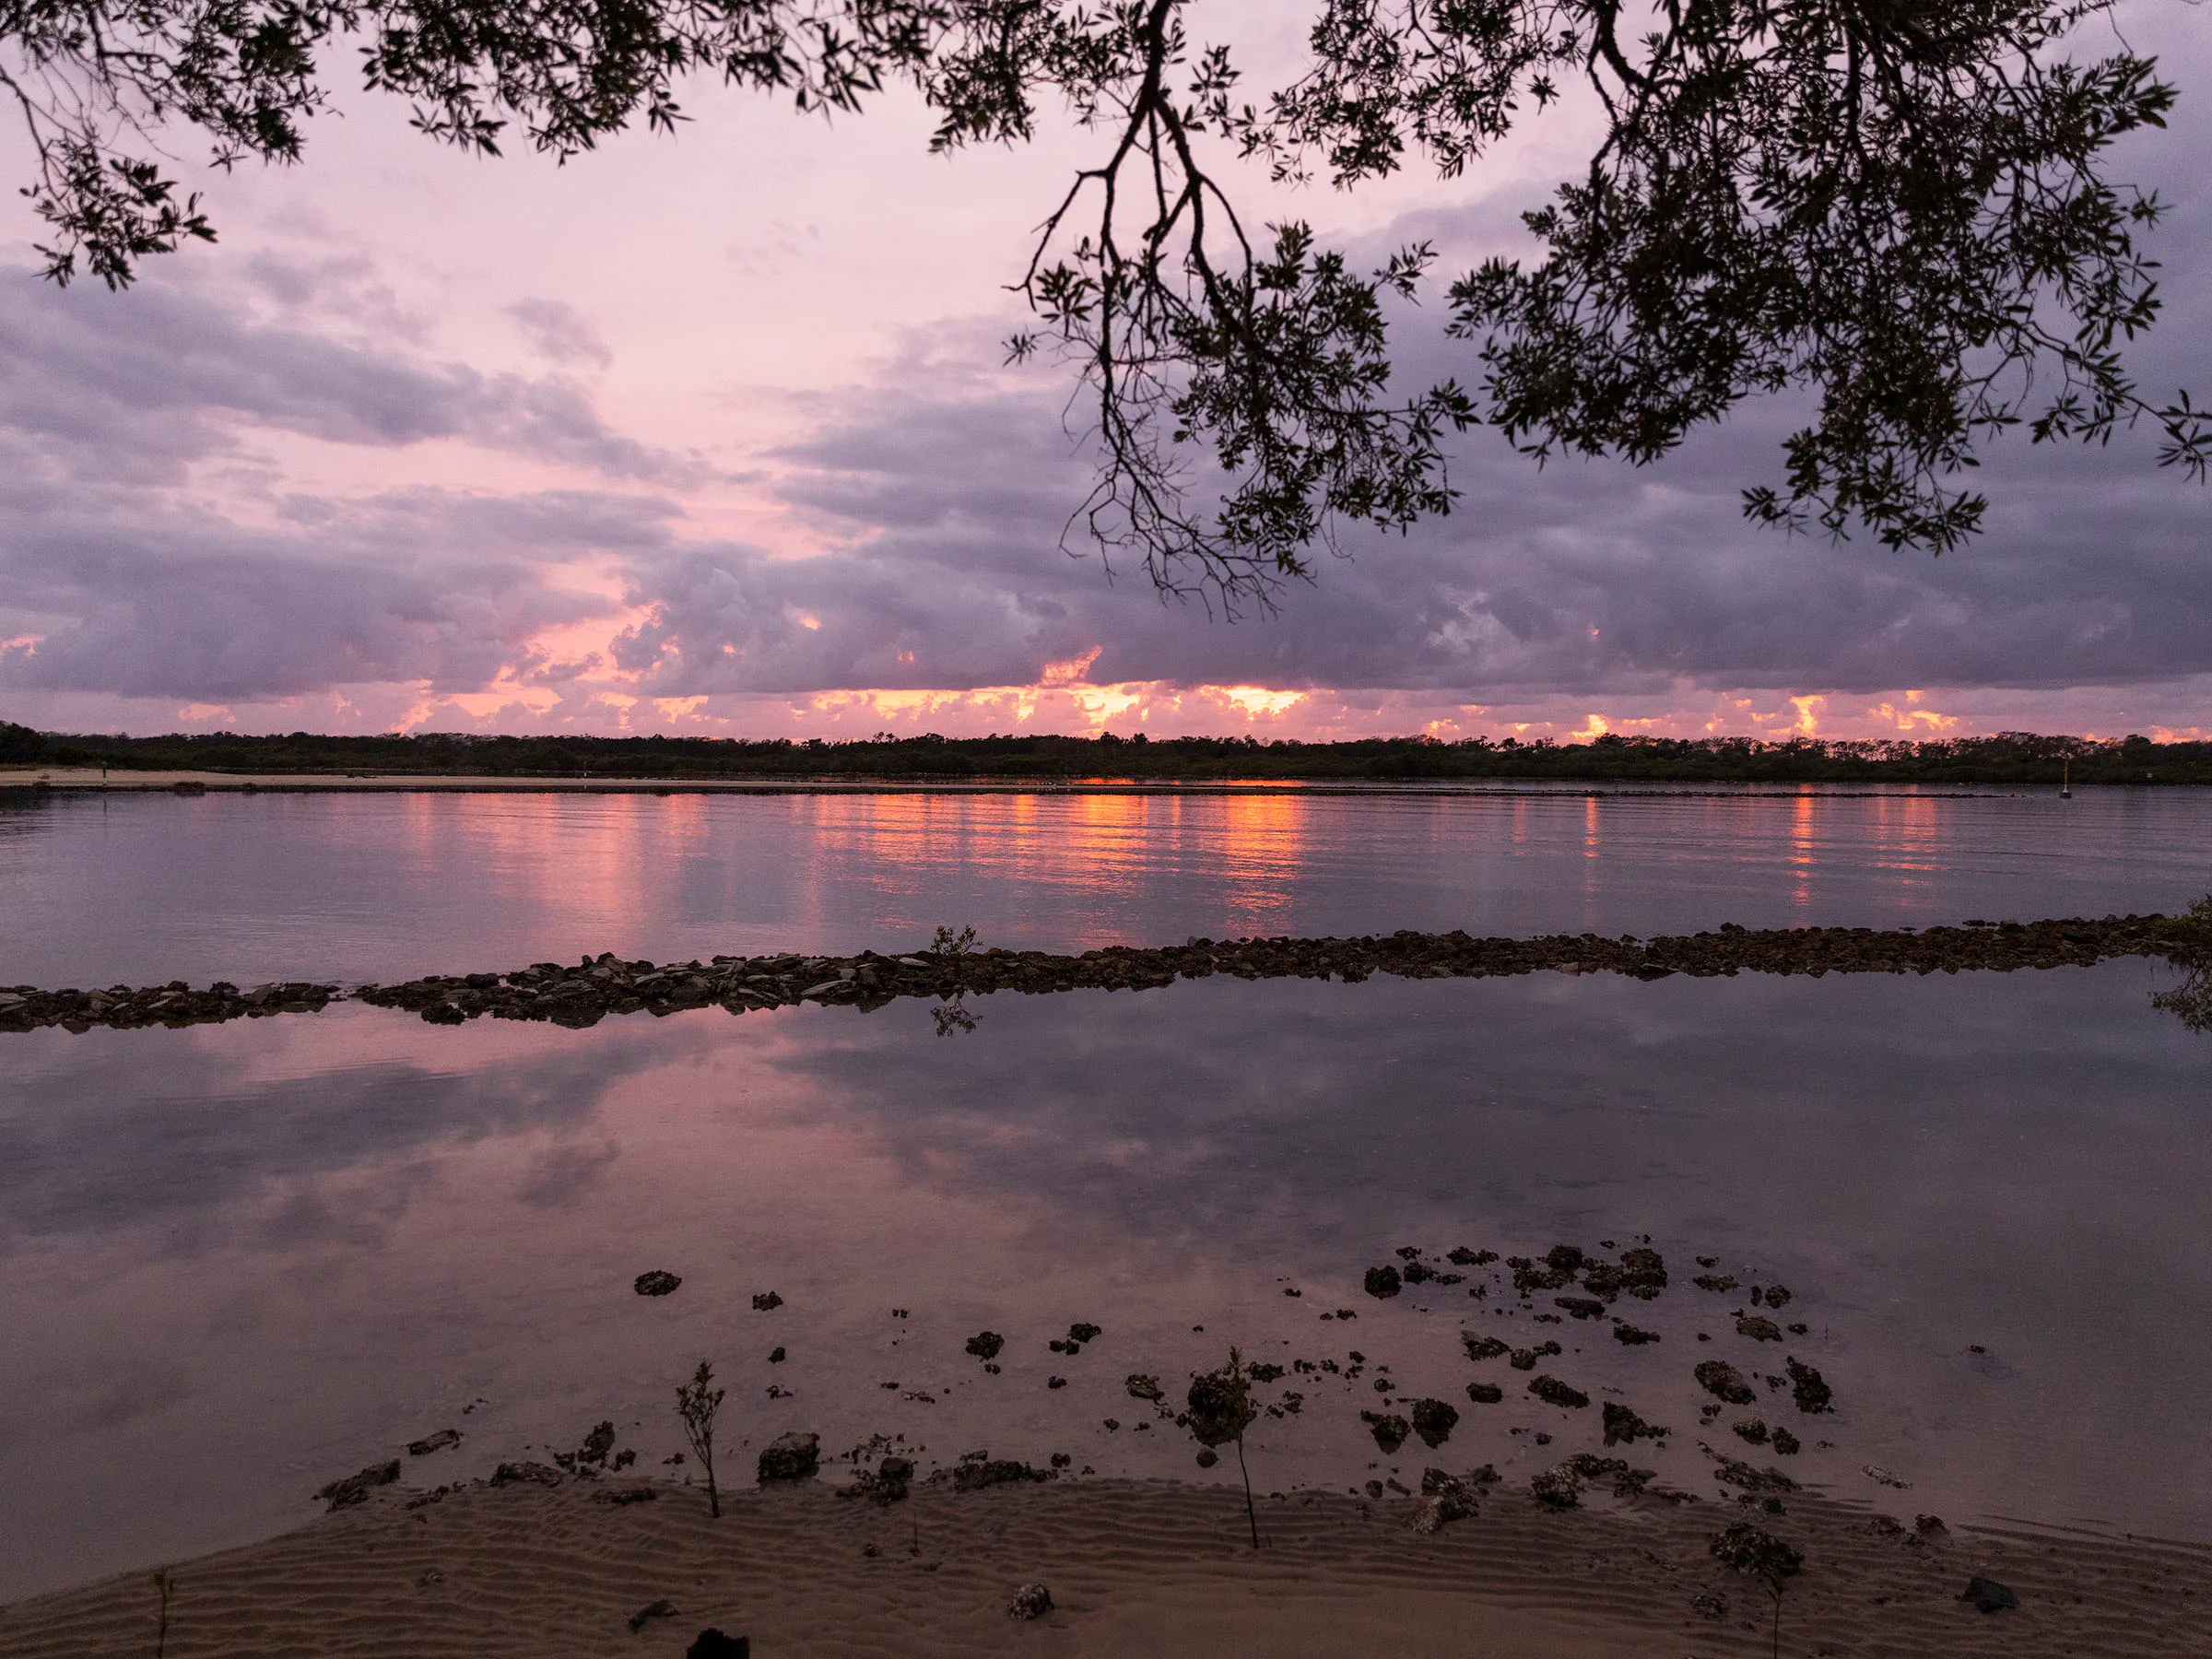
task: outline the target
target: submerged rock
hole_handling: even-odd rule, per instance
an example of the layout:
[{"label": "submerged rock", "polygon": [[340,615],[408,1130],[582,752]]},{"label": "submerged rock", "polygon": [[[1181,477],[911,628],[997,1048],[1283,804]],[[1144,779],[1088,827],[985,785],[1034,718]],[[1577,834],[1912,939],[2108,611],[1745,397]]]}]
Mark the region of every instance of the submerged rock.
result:
[{"label": "submerged rock", "polygon": [[652,1298],[664,1297],[675,1291],[683,1282],[678,1276],[665,1270],[652,1270],[641,1275],[635,1279],[633,1288],[637,1295]]},{"label": "submerged rock", "polygon": [[1371,1296],[1386,1300],[1397,1296],[1403,1288],[1401,1277],[1396,1267],[1386,1265],[1367,1269],[1364,1278],[1364,1288]]},{"label": "submerged rock", "polygon": [[1577,1409],[1587,1407],[1590,1402],[1587,1394],[1562,1381],[1546,1374],[1535,1377],[1527,1385],[1527,1392],[1548,1404],[1565,1408]]},{"label": "submerged rock", "polygon": [[680,1611],[673,1602],[665,1598],[660,1598],[649,1604],[629,1617],[628,1626],[633,1634],[641,1631],[653,1619],[677,1617]]},{"label": "submerged rock", "polygon": [[1444,1401],[1432,1398],[1421,1398],[1411,1406],[1410,1418],[1413,1430],[1425,1444],[1432,1449],[1447,1441],[1460,1416],[1455,1408]]},{"label": "submerged rock", "polygon": [[1833,1393],[1818,1370],[1791,1357],[1787,1359],[1786,1367],[1795,1405],[1801,1413],[1817,1414],[1832,1409]]},{"label": "submerged rock", "polygon": [[1613,1327],[1613,1335],[1618,1341],[1629,1346],[1641,1346],[1661,1341],[1659,1334],[1636,1327],[1624,1321],[1617,1321]]},{"label": "submerged rock", "polygon": [[1368,1424],[1376,1444],[1387,1455],[1395,1453],[1411,1432],[1411,1426],[1405,1417],[1394,1414],[1380,1414],[1363,1410],[1360,1415],[1362,1421]]},{"label": "submerged rock", "polygon": [[1758,1397],[1740,1372],[1726,1361],[1712,1360],[1699,1363],[1694,1369],[1695,1379],[1704,1390],[1727,1404],[1737,1405],[1752,1404]]},{"label": "submerged rock", "polygon": [[1504,1397],[1503,1388],[1496,1384],[1482,1382],[1472,1382],[1467,1385],[1466,1394],[1472,1403],[1492,1405],[1501,1403]]},{"label": "submerged rock", "polygon": [[1671,1432],[1668,1429],[1648,1423],[1630,1406],[1615,1402],[1604,1402],[1602,1407],[1604,1443],[1608,1446],[1632,1442],[1639,1439],[1659,1440]]},{"label": "submerged rock", "polygon": [[1480,1361],[1505,1355],[1512,1351],[1509,1344],[1498,1338],[1464,1331],[1461,1338],[1469,1360]]},{"label": "submerged rock", "polygon": [[968,1354],[986,1361],[994,1359],[1003,1349],[1005,1338],[999,1334],[985,1329],[966,1340],[965,1350]]},{"label": "submerged rock", "polygon": [[408,1443],[407,1450],[411,1456],[423,1456],[457,1445],[462,1438],[459,1430],[449,1428],[441,1430],[422,1439]]},{"label": "submerged rock", "polygon": [[1783,1334],[1779,1327],[1771,1321],[1762,1316],[1740,1316],[1735,1322],[1735,1329],[1740,1335],[1761,1341],[1781,1341]]},{"label": "submerged rock", "polygon": [[685,1659],[750,1659],[749,1638],[745,1636],[731,1637],[719,1629],[711,1627],[701,1631],[687,1650]]}]

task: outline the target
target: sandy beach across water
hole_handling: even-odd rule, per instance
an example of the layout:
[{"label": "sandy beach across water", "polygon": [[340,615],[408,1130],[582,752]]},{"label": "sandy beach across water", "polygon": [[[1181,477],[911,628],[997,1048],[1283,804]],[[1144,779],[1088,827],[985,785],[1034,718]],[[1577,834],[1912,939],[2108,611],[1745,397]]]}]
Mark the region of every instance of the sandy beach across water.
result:
[{"label": "sandy beach across water", "polygon": [[[474,1486],[429,1501],[401,1487],[276,1539],[176,1566],[167,1657],[422,1659],[680,1654],[706,1626],[747,1635],[762,1659],[841,1655],[1039,1654],[1089,1655],[1567,1659],[1767,1653],[1771,1606],[1762,1589],[1712,1559],[1707,1540],[1732,1521],[1755,1520],[1805,1552],[1783,1606],[1782,1652],[1799,1655],[2203,1655],[2212,1636],[2212,1548],[2091,1534],[1949,1528],[1928,1538],[1863,1509],[1799,1494],[1782,1517],[1731,1504],[1648,1501],[1550,1512],[1519,1490],[1492,1491],[1478,1515],[1423,1537],[1408,1525],[1409,1499],[1297,1493],[1261,1500],[1265,1548],[1252,1552],[1236,1493],[1169,1482],[1065,1482],[962,1494],[929,1488],[889,1508],[841,1499],[825,1484],[732,1494],[714,1521],[699,1488],[665,1485],[652,1501],[606,1502],[625,1483],[568,1481],[556,1488]],[[0,1608],[0,1651],[13,1659],[99,1659],[154,1653],[158,1602],[149,1573],[135,1573]],[[1958,1596],[1974,1575],[1998,1580],[2018,1594],[2018,1609],[1983,1615]],[[1011,1593],[1029,1582],[1048,1586],[1056,1609],[1031,1623],[1008,1616]],[[664,1599],[679,1610],[629,1630],[631,1616]]]}]

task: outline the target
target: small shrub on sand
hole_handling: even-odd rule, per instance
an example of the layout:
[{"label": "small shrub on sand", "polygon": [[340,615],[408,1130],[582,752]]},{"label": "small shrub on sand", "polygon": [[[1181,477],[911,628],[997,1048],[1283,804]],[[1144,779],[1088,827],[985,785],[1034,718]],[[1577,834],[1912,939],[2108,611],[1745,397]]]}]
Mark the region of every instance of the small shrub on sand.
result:
[{"label": "small shrub on sand", "polygon": [[690,1382],[677,1385],[677,1410],[688,1441],[705,1472],[712,1516],[719,1519],[719,1500],[713,1463],[713,1421],[724,1396],[724,1391],[712,1387],[712,1374],[710,1363],[702,1359]]}]

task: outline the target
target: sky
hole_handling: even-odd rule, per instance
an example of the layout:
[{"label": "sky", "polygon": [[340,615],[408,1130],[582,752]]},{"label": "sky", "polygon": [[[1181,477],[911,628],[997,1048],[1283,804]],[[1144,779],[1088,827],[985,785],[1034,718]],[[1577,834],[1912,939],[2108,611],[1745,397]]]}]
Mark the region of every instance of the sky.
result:
[{"label": "sky", "polygon": [[[2087,450],[1999,441],[1982,469],[1988,532],[1941,559],[1747,526],[1738,491],[1778,477],[1788,402],[1751,403],[1658,465],[1528,462],[1483,428],[1454,442],[1455,512],[1402,536],[1351,535],[1270,614],[1225,623],[1063,535],[1092,475],[1060,365],[1002,363],[1034,226],[1100,141],[1058,120],[1025,149],[928,155],[929,113],[903,92],[832,124],[769,100],[698,86],[677,137],[629,135],[575,162],[462,157],[412,133],[399,106],[354,90],[311,127],[305,163],[200,180],[222,240],[155,262],[127,292],[38,279],[32,220],[9,191],[0,208],[0,718],[54,731],[567,731],[770,737],[1112,730],[1325,738],[1378,735],[1943,736],[2010,730],[2212,736],[2212,498],[2156,461],[2149,432]],[[2164,321],[2131,360],[2148,397],[2212,386],[2212,50],[2200,8],[2144,0],[2121,14],[2129,41],[2161,57],[2183,100],[2169,130],[2130,139],[2113,172],[2163,194]],[[1524,244],[1515,218],[1587,156],[1588,124],[1571,113],[1522,134],[1456,182],[1415,173],[1351,194],[1239,182],[1262,217],[1300,216],[1361,257],[1427,238],[1448,275]],[[1300,6],[1197,0],[1199,31],[1233,41],[1263,84],[1295,62]],[[1394,346],[1410,372],[1478,375],[1432,305],[1397,319]],[[28,180],[27,149],[0,138],[0,172]]]}]

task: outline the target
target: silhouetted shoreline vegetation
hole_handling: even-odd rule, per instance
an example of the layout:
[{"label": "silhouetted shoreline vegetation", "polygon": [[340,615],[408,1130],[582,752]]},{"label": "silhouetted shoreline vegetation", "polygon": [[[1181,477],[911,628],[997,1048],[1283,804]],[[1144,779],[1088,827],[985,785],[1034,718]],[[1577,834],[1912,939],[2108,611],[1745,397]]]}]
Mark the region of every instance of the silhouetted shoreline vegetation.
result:
[{"label": "silhouetted shoreline vegetation", "polygon": [[181,734],[158,736],[46,734],[0,722],[0,764],[229,773],[626,780],[1124,779],[1140,782],[1512,780],[1987,784],[2212,783],[2212,744],[2016,734],[1917,741],[1661,737],[1607,735],[1587,744],[1480,737],[1453,742],[1410,736],[1320,743],[1235,737],[1012,735],[969,738],[878,736],[853,741],[443,734],[368,735]]}]

